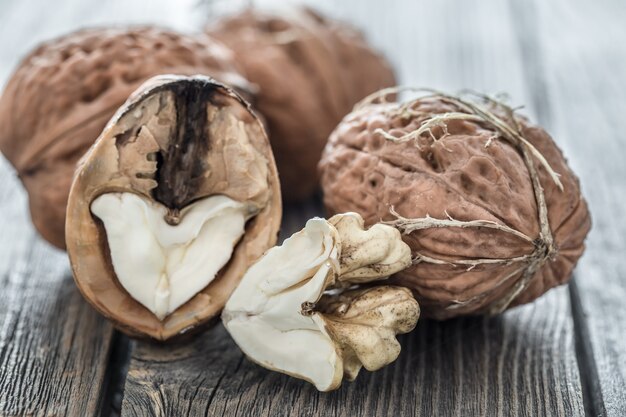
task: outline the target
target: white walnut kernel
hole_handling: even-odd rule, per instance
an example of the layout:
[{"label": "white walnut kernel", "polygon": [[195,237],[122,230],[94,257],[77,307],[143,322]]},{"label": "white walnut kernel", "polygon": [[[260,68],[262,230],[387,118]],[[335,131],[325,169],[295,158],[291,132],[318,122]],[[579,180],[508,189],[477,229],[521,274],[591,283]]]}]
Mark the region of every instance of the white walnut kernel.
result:
[{"label": "white walnut kernel", "polygon": [[91,205],[91,212],[102,220],[105,228],[113,266],[118,280],[128,293],[162,320],[214,280],[220,269],[228,262],[237,243],[243,234],[246,221],[257,212],[254,208],[224,196],[206,197],[187,206],[181,211],[178,223],[173,225],[167,223],[168,210],[165,206],[132,193],[105,193],[94,200]]},{"label": "white walnut kernel", "polygon": [[389,226],[381,225],[364,230],[363,221],[356,213],[335,216],[328,221],[318,218],[309,220],[304,229],[270,250],[249,269],[225,306],[222,317],[225,326],[238,345],[250,359],[265,367],[309,381],[321,392],[338,388],[344,375],[351,380],[355,378],[360,368],[375,370],[395,360],[401,349],[394,335],[408,332],[415,326],[419,313],[419,306],[407,289],[389,286],[380,286],[342,291],[341,287],[383,279],[411,264],[410,251],[402,241],[398,232]]}]

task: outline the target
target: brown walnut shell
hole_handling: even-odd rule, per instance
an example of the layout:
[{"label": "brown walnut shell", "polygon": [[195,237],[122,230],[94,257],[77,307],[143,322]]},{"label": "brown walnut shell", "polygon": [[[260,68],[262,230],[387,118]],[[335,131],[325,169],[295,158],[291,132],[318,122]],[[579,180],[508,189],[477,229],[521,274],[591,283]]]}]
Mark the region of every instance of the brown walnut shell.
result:
[{"label": "brown walnut shell", "polygon": [[[249,266],[276,242],[282,214],[279,180],[269,142],[262,125],[244,100],[229,88],[207,77],[158,76],[149,80],[135,92],[113,117],[80,163],[73,181],[67,208],[66,241],[75,281],[85,298],[120,329],[129,335],[166,340],[208,323],[218,316],[230,295]],[[250,204],[255,208],[255,215],[246,223],[245,232],[236,245],[230,259],[207,286],[162,320],[133,298],[120,283],[112,263],[107,231],[100,220],[91,213],[91,203],[104,193],[132,193],[150,201],[159,203],[169,210],[165,221],[172,216],[180,216],[173,224],[179,224],[184,208],[202,198],[219,195]],[[139,257],[146,246],[142,242],[140,249]]]},{"label": "brown walnut shell", "polygon": [[221,44],[204,36],[193,37],[157,28],[142,27],[127,29],[92,29],[79,31],[42,44],[23,60],[8,83],[0,101],[0,149],[16,169],[28,192],[30,209],[33,223],[44,238],[59,248],[64,248],[65,211],[69,189],[77,161],[94,142],[112,115],[138,86],[152,76],[167,73],[186,75],[205,74],[234,86],[246,83],[236,70],[231,52]]},{"label": "brown walnut shell", "polygon": [[316,167],[329,134],[355,103],[372,92],[395,84],[393,71],[385,59],[370,48],[359,33],[346,25],[328,20],[308,9],[292,9],[280,14],[249,9],[234,16],[221,19],[207,29],[207,33],[221,41],[233,50],[246,78],[258,87],[252,99],[253,105],[266,120],[270,139],[280,174],[284,199],[291,201],[302,200],[310,196],[320,185]]},{"label": "brown walnut shell", "polygon": [[[511,306],[530,302],[551,288],[566,282],[584,249],[584,240],[590,228],[591,222],[586,203],[580,192],[579,182],[551,137],[542,129],[517,116],[513,118],[505,107],[492,101],[492,109],[483,114],[474,105],[450,96],[434,94],[403,104],[395,103],[365,104],[346,117],[332,134],[320,164],[325,204],[330,213],[353,211],[360,213],[369,225],[385,219],[399,228],[413,251],[413,266],[397,274],[391,281],[412,288],[425,316],[442,319],[463,315],[498,313]],[[548,166],[560,175],[561,190],[549,171]],[[503,123],[504,133],[493,124],[493,116]],[[532,145],[518,143],[520,136]],[[540,200],[546,200],[542,216]],[[546,164],[540,162],[539,155],[545,156]]]}]

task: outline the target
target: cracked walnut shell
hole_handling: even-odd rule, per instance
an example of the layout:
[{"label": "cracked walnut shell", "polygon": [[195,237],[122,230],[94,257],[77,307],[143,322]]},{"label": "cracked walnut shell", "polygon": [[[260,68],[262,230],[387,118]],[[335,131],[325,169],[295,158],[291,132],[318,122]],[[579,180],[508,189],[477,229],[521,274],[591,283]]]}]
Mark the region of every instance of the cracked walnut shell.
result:
[{"label": "cracked walnut shell", "polygon": [[391,282],[412,288],[425,316],[442,319],[471,314],[496,314],[509,307],[529,302],[556,286],[567,282],[577,261],[584,251],[584,240],[591,226],[590,216],[577,179],[553,140],[543,129],[516,115],[507,106],[482,96],[466,99],[429,91],[417,99],[403,103],[380,102],[385,95],[384,91],[367,99],[342,121],[331,136],[320,164],[325,204],[330,213],[353,211],[360,213],[369,225],[383,220],[397,227],[412,250],[414,265],[392,277]]},{"label": "cracked walnut shell", "polygon": [[260,122],[243,99],[229,88],[210,78],[201,76],[187,77],[170,75],[154,77],[141,86],[118,111],[79,164],[71,189],[67,208],[66,241],[75,282],[86,299],[99,311],[129,335],[166,340],[208,323],[219,314],[228,298],[249,266],[276,242],[282,212],[278,177],[268,140]]}]

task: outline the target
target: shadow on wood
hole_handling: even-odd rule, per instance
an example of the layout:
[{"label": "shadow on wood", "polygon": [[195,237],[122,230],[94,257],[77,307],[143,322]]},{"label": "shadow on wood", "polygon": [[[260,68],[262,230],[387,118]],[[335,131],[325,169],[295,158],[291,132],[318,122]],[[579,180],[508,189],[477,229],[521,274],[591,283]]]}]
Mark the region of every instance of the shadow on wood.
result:
[{"label": "shadow on wood", "polygon": [[171,346],[137,342],[134,350],[126,383],[123,410],[124,415],[142,416],[155,415],[162,416],[184,413],[188,415],[270,416],[289,415],[309,416],[402,415],[495,415],[501,410],[508,414],[541,415],[556,409],[562,415],[580,415],[582,408],[580,390],[573,382],[578,380],[575,357],[571,354],[571,319],[564,306],[557,305],[567,299],[560,294],[567,288],[558,288],[534,305],[522,307],[496,318],[466,318],[445,322],[421,321],[414,332],[400,337],[403,350],[397,361],[375,373],[363,371],[354,383],[345,382],[339,390],[329,393],[320,393],[309,383],[266,370],[245,358],[220,324],[186,345]]}]

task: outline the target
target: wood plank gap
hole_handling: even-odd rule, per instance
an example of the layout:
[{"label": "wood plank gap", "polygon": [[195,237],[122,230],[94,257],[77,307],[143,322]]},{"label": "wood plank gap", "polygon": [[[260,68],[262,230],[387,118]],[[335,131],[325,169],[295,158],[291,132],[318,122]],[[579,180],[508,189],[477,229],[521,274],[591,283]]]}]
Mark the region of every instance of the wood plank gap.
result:
[{"label": "wood plank gap", "polygon": [[593,352],[586,314],[583,307],[575,277],[574,277],[569,285],[570,302],[572,307],[572,312],[574,325],[575,345],[575,349],[580,378],[583,389],[583,402],[586,417],[603,416],[607,415],[601,388],[597,366]]},{"label": "wood plank gap", "polygon": [[102,401],[100,408],[100,417],[117,417],[121,415],[121,408],[126,377],[130,360],[130,341],[128,337],[119,331],[115,331],[112,339],[103,386]]}]

